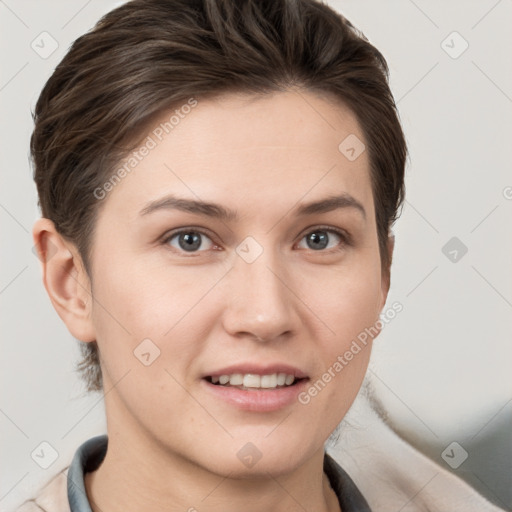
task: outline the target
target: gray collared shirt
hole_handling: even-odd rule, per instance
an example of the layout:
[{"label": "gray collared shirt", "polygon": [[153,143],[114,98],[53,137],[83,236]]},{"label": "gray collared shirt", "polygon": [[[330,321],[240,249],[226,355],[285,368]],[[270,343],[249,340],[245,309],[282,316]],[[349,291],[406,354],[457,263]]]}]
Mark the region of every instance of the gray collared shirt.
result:
[{"label": "gray collared shirt", "polygon": [[[101,464],[107,451],[108,439],[107,435],[101,435],[92,438],[82,444],[75,453],[68,471],[67,482],[68,496],[71,512],[92,512],[86,493],[84,478],[85,473],[95,471]],[[342,512],[372,512],[365,499],[349,476],[334,459],[326,453],[324,459],[324,470],[338,498]]]}]

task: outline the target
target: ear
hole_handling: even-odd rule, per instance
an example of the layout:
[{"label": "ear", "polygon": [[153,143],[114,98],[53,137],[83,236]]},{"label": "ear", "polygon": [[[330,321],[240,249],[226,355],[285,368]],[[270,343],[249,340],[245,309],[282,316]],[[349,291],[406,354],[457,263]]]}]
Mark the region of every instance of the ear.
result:
[{"label": "ear", "polygon": [[390,281],[391,265],[393,256],[395,241],[395,237],[393,233],[390,233],[388,237],[387,243],[388,259],[389,265],[382,271],[381,284],[381,297],[380,312],[383,309],[386,302],[390,286]]},{"label": "ear", "polygon": [[85,342],[96,341],[95,333],[91,319],[92,302],[91,285],[90,280],[86,272],[81,258],[75,245],[63,238],[57,231],[53,222],[48,219],[40,218],[33,226],[33,238],[38,256],[42,264],[43,276],[43,284],[56,311],[74,337],[79,340]]}]

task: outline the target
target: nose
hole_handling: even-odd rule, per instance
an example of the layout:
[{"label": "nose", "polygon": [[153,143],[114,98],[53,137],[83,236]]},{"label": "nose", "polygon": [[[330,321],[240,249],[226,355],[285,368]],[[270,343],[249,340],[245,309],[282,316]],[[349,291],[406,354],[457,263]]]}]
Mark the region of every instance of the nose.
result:
[{"label": "nose", "polygon": [[277,260],[270,252],[265,250],[255,261],[249,263],[242,258],[237,256],[226,283],[224,283],[226,296],[226,306],[223,310],[223,322],[225,330],[232,336],[238,338],[248,338],[261,342],[267,342],[281,338],[288,337],[298,329],[299,317],[295,307],[296,298],[294,294],[290,273],[283,270],[283,265],[278,264]]}]

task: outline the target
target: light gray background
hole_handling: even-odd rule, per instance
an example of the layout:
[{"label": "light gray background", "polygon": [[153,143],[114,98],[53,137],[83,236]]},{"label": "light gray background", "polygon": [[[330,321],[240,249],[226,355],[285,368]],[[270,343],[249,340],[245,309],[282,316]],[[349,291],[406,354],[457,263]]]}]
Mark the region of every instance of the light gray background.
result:
[{"label": "light gray background", "polygon": [[[369,374],[396,429],[412,443],[448,469],[440,454],[454,440],[468,452],[469,458],[455,472],[503,508],[511,509],[512,331],[512,149],[512,0],[450,1],[435,0],[337,0],[328,3],[346,15],[384,54],[391,68],[391,82],[409,144],[410,160],[407,170],[407,200],[401,218],[395,226],[396,246],[388,306],[398,300],[404,307],[376,341]],[[54,311],[41,284],[39,262],[32,252],[31,226],[38,215],[35,190],[28,161],[28,142],[32,127],[31,112],[41,88],[74,39],[90,28],[101,15],[122,1],[72,1],[0,0],[1,73],[0,78],[0,133],[3,183],[0,192],[1,255],[0,294],[2,345],[0,414],[2,462],[0,509],[10,511],[66,465],[81,442],[105,430],[104,401],[99,394],[87,395],[72,368],[79,354],[76,344]],[[39,467],[30,455],[45,440],[58,451],[58,459],[46,470]],[[454,262],[441,250],[453,236],[467,247],[467,253]],[[42,58],[30,45],[39,44],[39,52],[50,51],[52,42],[43,32],[47,31],[59,46],[48,58]]]}]

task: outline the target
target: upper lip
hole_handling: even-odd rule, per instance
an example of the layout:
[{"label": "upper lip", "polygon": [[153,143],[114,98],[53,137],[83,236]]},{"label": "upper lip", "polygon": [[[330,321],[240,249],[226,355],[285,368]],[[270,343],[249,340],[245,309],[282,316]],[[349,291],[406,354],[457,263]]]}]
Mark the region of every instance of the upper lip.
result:
[{"label": "upper lip", "polygon": [[298,368],[287,364],[278,363],[266,364],[257,364],[253,363],[240,363],[231,365],[218,370],[214,370],[203,375],[203,378],[208,377],[219,377],[222,375],[245,374],[268,375],[282,373],[293,376],[298,379],[309,377],[307,374]]}]

